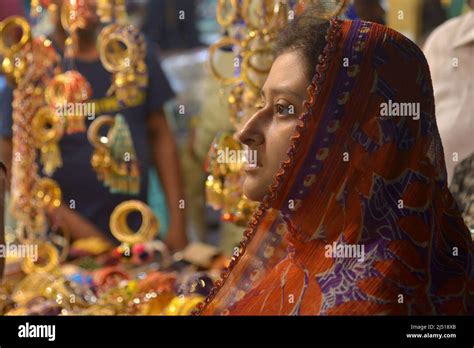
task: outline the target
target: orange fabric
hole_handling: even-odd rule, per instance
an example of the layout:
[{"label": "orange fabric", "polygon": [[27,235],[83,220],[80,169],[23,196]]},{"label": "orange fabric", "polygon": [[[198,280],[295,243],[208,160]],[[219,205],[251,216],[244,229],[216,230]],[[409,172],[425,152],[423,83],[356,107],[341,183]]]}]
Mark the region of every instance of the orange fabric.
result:
[{"label": "orange fabric", "polygon": [[[241,255],[236,257],[200,310],[203,315],[353,315],[465,314],[472,311],[472,241],[446,185],[446,173],[442,148],[435,120],[432,85],[426,60],[417,46],[394,30],[370,22],[333,20],[327,35],[327,44],[316,68],[317,73],[308,89],[307,111],[300,118],[287,159],[282,164],[269,191],[244,236]],[[404,116],[381,116],[382,107],[392,103],[413,107],[412,112]],[[348,68],[342,64],[344,58],[350,59]],[[287,252],[275,254],[275,250],[283,250],[283,245]]]}]

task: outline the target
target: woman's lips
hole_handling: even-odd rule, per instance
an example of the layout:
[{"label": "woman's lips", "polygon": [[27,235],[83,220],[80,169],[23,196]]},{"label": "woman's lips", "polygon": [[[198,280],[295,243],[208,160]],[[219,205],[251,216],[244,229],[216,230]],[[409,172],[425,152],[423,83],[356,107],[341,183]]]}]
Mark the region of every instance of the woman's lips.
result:
[{"label": "woman's lips", "polygon": [[247,172],[254,172],[263,167],[260,159],[256,150],[254,149],[249,149],[247,146],[246,151],[244,171]]},{"label": "woman's lips", "polygon": [[245,172],[250,173],[254,172],[261,168],[262,168],[262,166],[261,164],[257,162],[258,163],[247,163],[244,169]]}]

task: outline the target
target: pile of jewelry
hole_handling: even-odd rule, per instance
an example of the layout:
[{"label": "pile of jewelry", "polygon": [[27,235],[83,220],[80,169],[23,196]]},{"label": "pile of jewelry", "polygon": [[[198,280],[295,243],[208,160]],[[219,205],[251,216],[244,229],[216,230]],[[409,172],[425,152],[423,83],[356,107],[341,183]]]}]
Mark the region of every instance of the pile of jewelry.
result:
[{"label": "pile of jewelry", "polygon": [[[159,227],[159,223],[148,206],[139,201],[125,201],[115,209],[110,220],[111,231],[122,244],[114,249],[104,240],[95,238],[78,240],[68,248],[69,261],[60,264],[60,258],[55,248],[48,244],[44,244],[44,250],[39,251],[42,260],[33,261],[28,258],[22,272],[15,277],[9,276],[0,289],[0,314],[6,315],[189,315],[195,308],[209,293],[222,268],[226,266],[227,260],[221,257],[209,247],[195,245],[190,248],[204,248],[202,253],[214,256],[208,263],[194,262],[186,254],[197,254],[195,250],[180,252],[171,255],[163,243],[154,239]],[[138,211],[142,216],[143,223],[137,232],[132,231],[127,223],[127,215]],[[43,258],[48,255],[47,261]]]},{"label": "pile of jewelry", "polygon": [[[63,0],[60,10],[55,3],[47,0],[32,1],[32,17],[36,17],[46,8],[51,15],[58,15],[68,36],[65,42],[65,54],[62,60],[49,40],[43,37],[33,38],[30,25],[26,19],[19,17],[9,17],[0,23],[0,55],[2,59],[2,71],[15,88],[13,99],[13,157],[12,164],[11,209],[18,229],[7,233],[7,241],[16,247],[33,248],[35,257],[7,257],[8,273],[0,289],[0,315],[110,315],[125,314],[188,315],[208,294],[226,261],[215,253],[205,252],[215,259],[204,262],[192,258],[200,252],[193,251],[171,254],[163,243],[155,239],[160,225],[149,207],[139,201],[126,201],[116,207],[110,219],[110,229],[121,245],[114,247],[100,238],[82,239],[70,244],[68,232],[58,228],[56,218],[63,203],[61,189],[50,177],[63,164],[58,144],[63,135],[88,131],[87,135],[95,150],[90,161],[99,178],[114,193],[136,193],[140,191],[140,174],[128,124],[120,114],[99,116],[87,129],[85,115],[68,106],[90,102],[92,89],[88,81],[74,67],[74,57],[77,44],[77,30],[85,27],[89,9],[83,0]],[[105,69],[112,73],[111,86],[108,93],[122,107],[134,106],[143,95],[148,83],[145,38],[137,29],[128,23],[124,0],[98,0],[97,11],[101,22],[109,24],[102,30],[98,40],[100,59]],[[137,212],[142,215],[142,223],[137,233],[127,225],[127,215]],[[99,128],[106,125],[110,127],[107,137],[99,136]],[[39,172],[38,158],[43,172]]]}]

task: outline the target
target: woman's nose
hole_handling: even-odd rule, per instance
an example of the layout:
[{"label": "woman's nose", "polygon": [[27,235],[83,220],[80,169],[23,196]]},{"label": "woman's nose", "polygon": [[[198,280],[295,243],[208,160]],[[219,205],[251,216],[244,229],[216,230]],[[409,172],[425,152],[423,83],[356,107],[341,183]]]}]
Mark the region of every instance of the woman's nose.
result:
[{"label": "woman's nose", "polygon": [[264,110],[259,110],[251,116],[238,132],[236,134],[236,139],[243,144],[250,147],[254,147],[259,145],[263,143],[265,138],[263,132],[262,124],[263,118],[262,111]]}]

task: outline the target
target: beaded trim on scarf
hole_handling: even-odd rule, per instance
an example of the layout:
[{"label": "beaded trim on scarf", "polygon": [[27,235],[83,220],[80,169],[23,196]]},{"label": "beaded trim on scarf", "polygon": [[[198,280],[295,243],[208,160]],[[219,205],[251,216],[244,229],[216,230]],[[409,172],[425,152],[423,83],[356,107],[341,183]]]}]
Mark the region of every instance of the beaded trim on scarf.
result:
[{"label": "beaded trim on scarf", "polygon": [[192,312],[192,315],[200,315],[214,298],[225,282],[229,274],[238,262],[245,252],[247,246],[254,236],[264,214],[271,206],[282,183],[287,170],[293,163],[295,155],[299,147],[301,138],[303,131],[306,127],[308,119],[312,112],[312,108],[315,103],[316,96],[320,93],[321,87],[326,77],[325,73],[328,68],[333,56],[340,34],[341,20],[337,18],[330,19],[330,24],[325,38],[326,44],[321,55],[319,56],[314,75],[311,83],[307,89],[308,98],[304,103],[305,112],[300,116],[295,130],[296,134],[292,138],[292,144],[288,152],[288,156],[287,160],[283,161],[278,172],[275,174],[273,182],[269,189],[269,193],[264,197],[243,235],[240,245],[240,251],[237,256],[233,256],[228,267],[221,273],[220,279],[215,282],[214,286],[205,300],[197,306],[196,310]]}]

